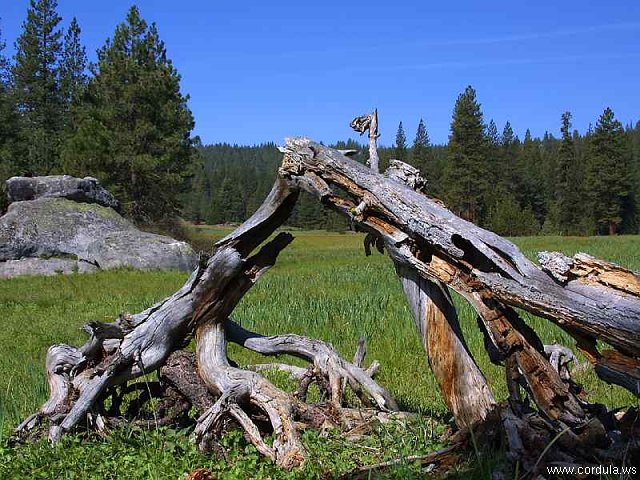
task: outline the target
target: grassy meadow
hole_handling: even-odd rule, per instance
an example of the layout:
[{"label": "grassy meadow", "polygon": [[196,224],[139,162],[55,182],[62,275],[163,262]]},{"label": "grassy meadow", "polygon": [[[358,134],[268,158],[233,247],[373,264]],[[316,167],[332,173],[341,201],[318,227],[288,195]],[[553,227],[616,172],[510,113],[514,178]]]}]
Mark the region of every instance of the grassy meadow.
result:
[{"label": "grassy meadow", "polygon": [[[304,470],[288,473],[278,471],[248,446],[240,434],[232,434],[223,440],[231,452],[227,462],[201,456],[188,440],[189,432],[163,430],[158,432],[118,431],[108,438],[85,442],[69,437],[53,449],[44,443],[11,449],[5,443],[13,427],[42,404],[48,393],[44,372],[44,360],[47,347],[54,343],[81,344],[85,339],[78,327],[90,320],[110,321],[120,312],[138,312],[177,289],[188,275],[174,272],[111,271],[96,274],[0,280],[0,478],[122,478],[129,477],[175,479],[194,468],[206,466],[223,478],[325,478],[363,463],[371,463],[405,454],[425,453],[440,446],[439,437],[450,420],[428,366],[400,287],[389,259],[376,253],[365,258],[360,234],[293,231],[296,241],[281,254],[277,265],[260,280],[237,308],[233,318],[248,328],[266,334],[297,333],[330,341],[347,359],[352,357],[358,337],[364,336],[368,343],[367,363],[376,358],[383,364],[377,380],[391,391],[403,409],[420,413],[422,419],[403,432],[387,427],[355,446],[335,434],[323,439],[313,432],[304,432],[304,440],[311,454]],[[640,237],[624,236],[609,238],[533,237],[514,240],[531,259],[538,250],[558,250],[570,255],[580,250],[640,271]],[[489,363],[472,309],[457,297],[456,302],[466,340],[497,396],[504,399],[506,392],[502,370]],[[620,388],[602,384],[588,368],[578,368],[575,377],[590,393],[590,399],[614,407],[638,403],[636,399]],[[571,345],[567,336],[551,323],[524,314],[525,319],[547,343],[554,341]],[[204,249],[229,230],[198,225],[190,232],[197,246]],[[484,458],[463,467],[459,476],[484,478],[494,458]],[[265,359],[231,345],[230,356],[241,365],[261,362]],[[421,478],[419,472],[410,465],[400,464],[389,478]]]}]

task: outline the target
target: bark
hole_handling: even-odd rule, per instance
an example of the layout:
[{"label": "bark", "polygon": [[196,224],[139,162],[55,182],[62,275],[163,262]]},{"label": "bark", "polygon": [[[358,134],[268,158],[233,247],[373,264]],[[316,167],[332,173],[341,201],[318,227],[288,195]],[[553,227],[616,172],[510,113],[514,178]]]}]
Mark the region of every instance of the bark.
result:
[{"label": "bark", "polygon": [[[421,277],[415,269],[400,261],[394,260],[396,271],[400,280],[426,353],[430,367],[438,383],[446,404],[453,415],[457,425],[461,428],[471,426],[485,420],[497,405],[484,377],[469,352],[461,332],[456,312],[447,288],[440,282]],[[385,172],[385,176],[418,192],[423,190],[427,182],[414,167],[398,160],[392,160],[389,167]],[[397,260],[400,255],[395,244],[387,243],[386,247]]]},{"label": "bark", "polygon": [[[348,217],[353,225],[369,234],[365,242],[366,250],[381,241],[395,263],[423,338],[438,330],[437,322],[422,319],[430,307],[416,306],[435,300],[434,286],[445,285],[460,293],[476,310],[492,360],[504,365],[510,393],[510,407],[502,407],[502,426],[509,439],[510,451],[515,458],[540,454],[548,443],[560,434],[570,440],[549,458],[587,458],[590,449],[603,447],[613,442],[603,425],[611,425],[609,417],[601,415],[603,409],[590,406],[576,396],[581,390],[564,375],[554,352],[545,353],[544,346],[534,331],[523,322],[515,309],[519,308],[555,322],[574,336],[584,350],[597,338],[615,348],[615,355],[593,352],[601,376],[637,392],[634,371],[640,349],[640,302],[636,290],[637,274],[603,262],[585,272],[582,256],[560,274],[569,274],[565,280],[548,268],[544,271],[525,257],[513,243],[456,216],[439,202],[415,191],[394,175],[383,176],[341,155],[336,151],[303,138],[287,139],[280,175],[313,194],[324,204]],[[486,383],[479,372],[470,386],[456,386],[460,392],[475,391],[478,398],[465,398],[469,403],[456,405],[446,383],[459,381],[460,377],[474,378],[475,365],[466,351],[452,314],[439,313],[440,325],[447,325],[449,339],[460,344],[454,348],[441,339],[434,341],[436,355],[446,356],[455,350],[463,376],[451,366],[441,368],[431,362],[443,392],[460,425],[475,417],[477,405],[485,406],[483,416],[488,417],[493,400],[490,393],[481,394]],[[539,409],[532,412],[522,394],[522,388]],[[541,463],[526,461],[527,469],[540,470]],[[570,447],[579,452],[571,457]],[[445,297],[443,306],[450,306]]]}]

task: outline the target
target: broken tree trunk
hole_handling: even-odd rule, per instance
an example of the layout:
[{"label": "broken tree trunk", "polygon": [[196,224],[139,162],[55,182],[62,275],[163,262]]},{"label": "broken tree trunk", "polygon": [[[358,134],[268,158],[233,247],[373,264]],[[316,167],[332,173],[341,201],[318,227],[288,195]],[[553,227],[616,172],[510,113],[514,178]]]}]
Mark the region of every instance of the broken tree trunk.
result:
[{"label": "broken tree trunk", "polygon": [[[398,408],[391,396],[361,368],[343,360],[331,346],[321,341],[298,336],[265,337],[243,330],[227,319],[243,296],[266,270],[274,264],[278,255],[294,238],[288,233],[279,233],[257,252],[252,254],[288,217],[298,196],[298,190],[280,178],[259,210],[230,235],[218,242],[211,258],[196,269],[181,289],[157,304],[136,315],[121,315],[114,323],[91,322],[83,328],[91,337],[84,346],[55,345],[49,348],[46,364],[51,397],[37,413],[25,420],[16,430],[16,439],[34,438],[47,431],[50,440],[55,443],[65,433],[81,425],[102,431],[127,421],[127,416],[141,414],[144,406],[154,395],[164,395],[157,413],[167,411],[167,415],[160,418],[156,415],[144,421],[129,419],[150,427],[164,425],[179,418],[183,420],[192,405],[202,413],[195,428],[196,437],[202,449],[207,451],[213,438],[232,419],[244,429],[247,437],[260,452],[285,468],[297,466],[304,460],[305,452],[298,435],[298,422],[312,426],[339,425],[343,400],[341,387],[344,378],[361,399],[369,398],[384,411]],[[258,373],[239,368],[227,359],[225,329],[228,323],[233,341],[257,351],[274,351],[300,356],[313,363],[314,380],[325,385],[332,399],[329,409],[308,404],[276,387]],[[172,353],[188,344],[195,332],[197,375],[194,369],[194,361],[189,354],[177,355]],[[266,443],[255,419],[256,415],[262,424],[265,419],[275,437],[272,446]],[[159,382],[128,383],[132,380],[162,368]],[[138,398],[124,402],[124,397],[139,392]]]},{"label": "broken tree trunk", "polygon": [[[489,297],[500,304],[519,308],[548,319],[569,330],[574,330],[605,341],[621,351],[634,356],[640,355],[640,297],[622,291],[604,290],[600,284],[578,282],[562,285],[525,257],[513,243],[458,217],[437,202],[371,170],[331,149],[306,139],[288,139],[281,174],[317,195],[323,203],[354,216],[356,206],[364,204],[364,212],[352,219],[367,230],[381,233],[412,260],[425,277],[445,283],[466,297],[480,292],[483,302]],[[352,199],[342,198],[334,193],[330,186],[341,187]]]},{"label": "broken tree trunk", "polygon": [[[410,299],[412,295],[432,300],[433,290],[416,286],[416,279],[447,285],[459,293],[476,309],[493,359],[506,366],[511,405],[502,416],[505,429],[511,432],[510,444],[526,453],[563,431],[575,450],[586,456],[590,448],[601,447],[608,442],[603,425],[577,396],[575,385],[565,381],[549,362],[540,339],[520,318],[515,309],[520,308],[555,322],[584,344],[598,339],[610,344],[625,361],[624,365],[629,371],[640,353],[640,297],[631,291],[635,284],[625,271],[625,279],[618,282],[603,278],[561,283],[526,258],[513,243],[456,216],[437,201],[421,194],[393,175],[381,175],[331,149],[304,138],[287,139],[280,175],[313,194],[324,204],[348,217],[353,225],[373,235],[366,242],[368,246],[381,239],[402,277],[410,277],[409,281],[403,280],[411,304],[419,303]],[[512,422],[512,418],[520,418],[528,408],[521,398],[522,387],[538,407],[541,416],[534,430],[531,421]],[[620,361],[609,360],[608,377],[624,376],[615,382],[633,390],[634,377],[623,371]],[[473,418],[473,406],[483,401],[471,401],[457,410],[456,418],[459,424],[465,424],[464,417]],[[433,369],[443,390],[455,369]],[[461,339],[450,314],[447,322],[451,331],[448,338]],[[419,327],[424,308],[412,306]],[[474,372],[472,359],[464,368],[464,372]],[[539,467],[539,462],[524,462],[528,468]],[[489,392],[484,398],[489,410],[492,399]],[[465,357],[463,344],[461,340],[460,359]],[[522,438],[528,436],[528,444],[523,446]],[[484,385],[480,374],[477,385]]]},{"label": "broken tree trunk", "polygon": [[[450,295],[446,287],[440,282],[420,276],[416,269],[397,259],[401,257],[395,244],[387,242],[386,247],[394,260],[395,268],[411,310],[431,368],[438,383],[446,404],[453,415],[459,428],[470,427],[484,420],[496,407],[496,402],[483,375],[470,354],[463,338],[455,309]],[[424,190],[427,182],[414,167],[398,160],[391,160],[390,165],[383,175],[420,193]]]},{"label": "broken tree trunk", "polygon": [[[300,464],[306,455],[297,430],[300,423],[314,426],[341,425],[356,430],[353,411],[343,408],[347,385],[364,403],[384,411],[397,409],[394,399],[372,379],[378,365],[363,369],[364,345],[360,343],[353,364],[343,360],[329,343],[297,335],[265,336],[246,330],[228,319],[237,304],[294,238],[284,232],[267,241],[291,213],[300,187],[317,196],[322,203],[346,216],[358,228],[366,232],[365,251],[373,245],[388,252],[395,265],[434,374],[458,425],[466,431],[491,431],[487,426],[498,420],[508,439],[509,455],[533,475],[547,462],[612,461],[627,457],[630,449],[637,449],[633,435],[637,414],[629,410],[621,419],[601,407],[584,402],[579,388],[568,377],[565,365],[570,355],[560,347],[546,347],[518,315],[516,307],[553,321],[573,336],[602,379],[640,394],[640,276],[626,269],[585,255],[542,254],[539,267],[528,260],[513,243],[457,217],[436,200],[424,195],[425,180],[411,166],[394,160],[385,174],[378,173],[377,112],[353,120],[352,127],[363,133],[369,129],[370,169],[327,147],[302,138],[287,140],[278,180],[257,213],[217,244],[212,256],[197,268],[179,291],[148,309],[135,315],[122,315],[109,325],[93,321],[84,327],[90,338],[84,346],[54,345],[48,350],[46,365],[51,396],[38,412],[22,422],[15,435],[26,439],[44,432],[54,443],[64,433],[82,425],[101,431],[131,420],[150,427],[187,421],[191,406],[200,412],[194,435],[204,451],[231,421],[241,426],[258,451],[286,469]],[[498,405],[466,346],[448,288],[456,291],[475,308],[491,360],[504,366],[509,395],[509,405]],[[241,369],[227,357],[227,341],[266,355],[291,354],[311,363],[308,369],[273,363]],[[301,382],[295,395],[283,392],[258,373],[273,368],[283,369]],[[313,381],[330,401],[324,405],[306,403],[306,392]],[[145,406],[153,396],[161,396],[160,405],[152,418],[144,417]],[[159,381],[129,382],[160,369]],[[179,351],[196,335],[196,355]],[[275,440],[268,445],[262,434],[272,431]],[[599,352],[597,340],[613,348]]]}]

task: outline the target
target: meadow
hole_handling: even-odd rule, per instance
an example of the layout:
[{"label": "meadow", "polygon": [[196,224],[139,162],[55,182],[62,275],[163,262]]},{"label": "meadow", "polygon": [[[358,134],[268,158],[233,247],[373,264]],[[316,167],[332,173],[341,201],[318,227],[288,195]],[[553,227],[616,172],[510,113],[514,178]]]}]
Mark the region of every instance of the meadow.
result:
[{"label": "meadow", "polygon": [[[48,394],[44,370],[45,350],[53,343],[81,344],[85,339],[78,327],[91,320],[110,321],[120,312],[138,312],[177,289],[186,278],[186,274],[171,272],[112,271],[95,274],[0,280],[0,478],[44,478],[123,478],[128,477],[177,479],[193,468],[206,466],[223,478],[326,478],[359,464],[428,451],[440,447],[440,435],[452,423],[428,367],[425,356],[390,260],[377,252],[366,258],[359,234],[293,231],[295,242],[281,254],[276,266],[260,279],[234,312],[233,318],[248,328],[266,334],[297,333],[329,341],[346,357],[351,359],[359,336],[367,338],[367,363],[376,358],[383,364],[377,380],[391,391],[403,409],[419,413],[421,419],[402,431],[387,426],[359,444],[351,444],[335,433],[324,439],[313,432],[305,432],[304,441],[311,454],[304,470],[288,473],[278,471],[248,446],[240,434],[231,434],[223,440],[231,452],[227,461],[201,456],[189,441],[189,432],[168,430],[145,432],[133,429],[115,432],[108,438],[85,441],[71,436],[52,449],[45,443],[14,448],[7,445],[8,436],[17,423],[40,406]],[[540,250],[558,250],[570,255],[580,250],[640,271],[640,236],[610,237],[529,237],[513,239],[530,259]],[[507,396],[502,369],[489,363],[472,308],[455,296],[463,332],[471,350],[499,399]],[[621,388],[604,384],[587,367],[577,365],[574,378],[585,386],[590,400],[614,407],[639,403]],[[545,343],[556,342],[573,345],[567,335],[549,322],[524,314],[524,318],[538,333]],[[483,478],[493,462],[500,461],[499,452],[472,461],[452,476]],[[198,248],[208,248],[229,229],[199,226],[189,232]],[[241,365],[259,363],[265,359],[231,345],[230,356]],[[421,478],[419,472],[410,464],[400,464],[389,478]]]}]

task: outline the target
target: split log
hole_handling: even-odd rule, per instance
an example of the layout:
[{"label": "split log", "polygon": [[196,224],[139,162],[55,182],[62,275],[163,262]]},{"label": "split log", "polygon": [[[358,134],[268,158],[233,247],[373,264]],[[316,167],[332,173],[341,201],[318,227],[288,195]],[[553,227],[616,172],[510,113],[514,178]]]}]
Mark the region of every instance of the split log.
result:
[{"label": "split log", "polygon": [[571,258],[557,252],[539,252],[538,259],[541,267],[566,287],[570,282],[576,282],[585,285],[592,285],[607,288],[620,293],[625,293],[635,297],[640,297],[640,274],[613,263],[601,260],[584,253],[578,253]]},{"label": "split log", "polygon": [[[410,290],[417,291],[416,279],[447,285],[457,291],[476,309],[494,360],[504,364],[510,391],[511,408],[517,418],[525,418],[514,431],[524,438],[552,439],[566,430],[574,449],[583,453],[611,442],[602,422],[593,408],[576,397],[576,389],[551,364],[537,335],[520,318],[515,308],[519,308],[555,322],[580,341],[597,338],[610,344],[620,356],[636,360],[640,350],[640,298],[630,293],[634,285],[627,275],[625,282],[614,282],[611,278],[578,282],[562,283],[527,259],[513,243],[456,216],[437,201],[419,193],[396,179],[380,175],[326,147],[304,138],[287,139],[280,175],[316,196],[322,203],[348,217],[353,225],[370,234],[366,242],[366,249],[381,240],[396,265],[401,277],[411,275]],[[622,362],[609,361],[609,370],[628,380],[616,382],[633,391],[634,378],[625,373]],[[456,418],[473,417],[472,405],[483,402],[472,401],[459,407]],[[529,408],[519,392],[523,386],[540,413],[528,415]],[[519,441],[526,448],[516,455],[535,454],[539,442]],[[449,339],[462,340],[448,317]],[[413,307],[419,327],[424,308]],[[441,387],[447,375],[435,368]],[[432,299],[433,293],[422,288],[423,299]],[[458,347],[459,359],[465,358],[464,348]],[[530,468],[541,468],[539,462],[529,462]],[[472,359],[464,371],[473,372]],[[623,362],[626,369],[631,370],[630,362]],[[610,288],[605,292],[602,287],[604,281]],[[428,339],[430,324],[425,332]]]},{"label": "split log", "polygon": [[[420,276],[417,270],[406,263],[398,260],[401,256],[394,243],[388,242],[386,247],[394,260],[395,268],[411,310],[427,356],[430,367],[438,383],[446,404],[460,428],[469,427],[485,420],[490,413],[495,409],[497,404],[483,375],[470,354],[463,338],[455,309],[446,286],[439,282]],[[427,182],[414,167],[398,160],[391,160],[389,168],[385,172],[385,176],[418,192],[424,192]]]},{"label": "split log", "polygon": [[[542,269],[546,272],[568,291],[589,294],[594,291],[598,292],[596,298],[607,296],[613,299],[623,298],[636,303],[640,297],[640,274],[610,262],[601,260],[584,253],[578,253],[571,258],[557,252],[540,252],[537,257]],[[598,351],[596,340],[602,338],[585,331],[573,329],[568,331],[577,339],[577,345],[593,365],[598,376],[606,382],[621,386],[640,397],[640,360],[637,354],[626,349]]]}]

